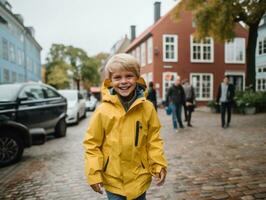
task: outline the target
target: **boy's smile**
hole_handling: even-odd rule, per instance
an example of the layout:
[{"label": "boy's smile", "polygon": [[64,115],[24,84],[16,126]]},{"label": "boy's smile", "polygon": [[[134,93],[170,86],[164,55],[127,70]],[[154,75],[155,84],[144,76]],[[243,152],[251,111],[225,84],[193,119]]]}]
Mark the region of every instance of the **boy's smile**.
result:
[{"label": "boy's smile", "polygon": [[132,94],[132,93],[135,89],[138,78],[133,72],[124,70],[117,70],[112,73],[111,78],[112,84],[114,89],[119,95],[123,97],[127,97]]}]

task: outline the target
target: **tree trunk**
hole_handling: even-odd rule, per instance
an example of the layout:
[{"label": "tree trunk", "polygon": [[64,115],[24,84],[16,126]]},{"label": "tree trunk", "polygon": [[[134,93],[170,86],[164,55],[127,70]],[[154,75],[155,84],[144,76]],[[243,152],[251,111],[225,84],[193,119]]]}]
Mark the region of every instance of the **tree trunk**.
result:
[{"label": "tree trunk", "polygon": [[256,50],[257,38],[258,34],[257,32],[258,28],[258,24],[254,24],[249,26],[249,31],[247,48],[246,55],[247,60],[246,79],[246,86],[251,87],[255,92],[256,86],[256,68],[255,64],[256,58]]}]

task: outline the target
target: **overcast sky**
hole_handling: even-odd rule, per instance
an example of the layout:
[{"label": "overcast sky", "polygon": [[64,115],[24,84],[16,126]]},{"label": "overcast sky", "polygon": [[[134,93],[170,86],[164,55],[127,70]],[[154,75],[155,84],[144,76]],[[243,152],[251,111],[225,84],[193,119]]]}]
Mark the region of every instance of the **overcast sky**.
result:
[{"label": "overcast sky", "polygon": [[[130,37],[130,25],[136,25],[137,35],[153,24],[154,15],[153,13],[155,0],[8,0],[13,7],[12,11],[15,13],[20,13],[24,18],[24,24],[27,26],[34,26],[36,34],[35,35],[36,39],[43,48],[41,56],[42,58],[42,62],[44,62],[50,48],[53,43],[62,43],[66,45],[72,45],[83,49],[91,56],[101,52],[108,52],[114,43],[126,34]],[[161,0],[161,15],[163,15],[176,5],[176,0]]]}]

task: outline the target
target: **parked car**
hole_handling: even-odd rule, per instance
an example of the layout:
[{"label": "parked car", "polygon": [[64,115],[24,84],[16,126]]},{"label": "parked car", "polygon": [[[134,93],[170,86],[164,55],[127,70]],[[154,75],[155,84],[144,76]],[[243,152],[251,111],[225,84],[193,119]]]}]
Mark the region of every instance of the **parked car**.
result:
[{"label": "parked car", "polygon": [[86,111],[94,111],[97,105],[98,101],[96,97],[93,96],[95,95],[90,95],[86,100]]},{"label": "parked car", "polygon": [[85,118],[86,116],[86,110],[85,99],[83,95],[77,90],[58,90],[59,93],[64,96],[67,100],[67,106],[68,104],[67,111],[67,116],[66,120],[67,124],[73,124],[71,123],[78,124],[81,118]]},{"label": "parked car", "polygon": [[66,120],[65,122],[67,106],[66,99],[53,88],[47,85],[38,83],[19,83],[17,84],[4,84],[0,85],[0,166],[4,166],[9,165],[18,161],[21,159],[24,149],[31,146],[36,138],[44,141],[39,141],[39,143],[44,143],[47,134],[53,133],[55,137],[62,137],[66,135]]}]

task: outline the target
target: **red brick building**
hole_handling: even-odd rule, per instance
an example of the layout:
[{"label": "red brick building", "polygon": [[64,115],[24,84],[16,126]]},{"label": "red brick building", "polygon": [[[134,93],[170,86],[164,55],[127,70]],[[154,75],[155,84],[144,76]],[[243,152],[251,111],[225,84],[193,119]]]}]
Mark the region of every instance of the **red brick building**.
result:
[{"label": "red brick building", "polygon": [[232,42],[226,43],[216,43],[210,36],[203,41],[196,41],[193,36],[195,29],[192,18],[192,14],[187,11],[182,12],[180,16],[180,21],[176,24],[171,18],[171,11],[162,17],[160,17],[160,2],[155,2],[155,23],[147,29],[136,38],[132,42],[126,51],[136,57],[141,64],[141,76],[148,82],[152,80],[155,84],[160,98],[164,101],[167,90],[174,82],[176,77],[179,76],[183,79],[188,79],[195,88],[198,101],[205,102],[214,99],[216,95],[218,86],[222,80],[224,75],[229,75],[231,83],[235,84],[237,89],[243,89],[245,85],[246,58],[245,53],[247,41],[248,31],[237,23],[235,29],[236,37]]}]

